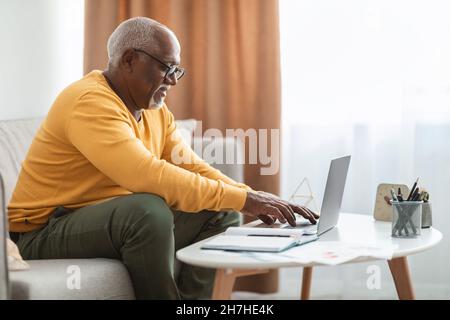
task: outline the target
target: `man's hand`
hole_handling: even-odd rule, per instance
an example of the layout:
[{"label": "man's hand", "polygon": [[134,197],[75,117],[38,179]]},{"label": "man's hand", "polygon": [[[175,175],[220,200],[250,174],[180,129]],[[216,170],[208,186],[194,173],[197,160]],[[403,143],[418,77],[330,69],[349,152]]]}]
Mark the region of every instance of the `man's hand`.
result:
[{"label": "man's hand", "polygon": [[242,210],[241,210],[244,214],[258,218],[267,224],[273,224],[277,219],[282,223],[286,223],[286,220],[292,226],[296,226],[296,222],[295,213],[299,214],[310,221],[312,224],[316,224],[316,220],[319,216],[307,208],[302,206],[296,205],[280,199],[272,194],[261,192],[256,193],[252,192],[248,192],[246,201]]}]

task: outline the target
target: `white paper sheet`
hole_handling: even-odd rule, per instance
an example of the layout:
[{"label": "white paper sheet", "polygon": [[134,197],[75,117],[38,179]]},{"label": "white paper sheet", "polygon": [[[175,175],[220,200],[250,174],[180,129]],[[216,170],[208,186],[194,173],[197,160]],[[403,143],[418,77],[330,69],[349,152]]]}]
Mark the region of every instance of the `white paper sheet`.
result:
[{"label": "white paper sheet", "polygon": [[337,241],[319,241],[300,247],[295,247],[279,254],[283,256],[291,258],[293,261],[304,264],[311,263],[318,263],[328,265],[336,265],[351,261],[357,258],[368,257],[380,259],[391,259],[394,251],[397,246],[388,242],[375,244],[371,243],[348,243]]},{"label": "white paper sheet", "polygon": [[230,235],[224,234],[226,235],[219,235],[202,244],[202,249],[236,250],[239,251],[251,251],[274,252],[279,252],[298,243],[298,237],[282,236],[250,236]]},{"label": "white paper sheet", "polygon": [[299,229],[294,229],[284,228],[288,224],[281,225],[283,224],[279,224],[271,228],[270,226],[266,227],[229,227],[225,232],[226,235],[237,235],[242,236],[246,235],[261,236],[294,236],[300,238],[303,234],[305,230]]},{"label": "white paper sheet", "polygon": [[391,259],[395,249],[397,246],[389,242],[373,244],[374,243],[348,243],[337,241],[318,241],[302,246],[292,248],[280,253],[253,253],[251,256],[256,259],[263,261],[279,261],[279,260],[296,262],[300,264],[309,264],[314,263],[326,265],[339,265],[354,260],[358,258],[367,257],[379,259]]}]

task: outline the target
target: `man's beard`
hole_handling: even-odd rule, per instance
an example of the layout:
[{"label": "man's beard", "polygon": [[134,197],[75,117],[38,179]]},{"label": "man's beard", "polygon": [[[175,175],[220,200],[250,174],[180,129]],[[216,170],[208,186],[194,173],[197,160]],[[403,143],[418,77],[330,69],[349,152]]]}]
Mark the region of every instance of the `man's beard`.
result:
[{"label": "man's beard", "polygon": [[157,110],[161,108],[164,104],[164,98],[163,98],[157,103],[154,98],[153,95],[150,100],[148,105],[148,109],[153,110]]},{"label": "man's beard", "polygon": [[[157,110],[161,108],[164,104],[164,103],[168,89],[169,89],[169,87],[162,85],[164,86],[159,87],[153,95],[150,100],[148,105],[148,109],[153,110]],[[156,100],[155,98],[156,95]]]}]

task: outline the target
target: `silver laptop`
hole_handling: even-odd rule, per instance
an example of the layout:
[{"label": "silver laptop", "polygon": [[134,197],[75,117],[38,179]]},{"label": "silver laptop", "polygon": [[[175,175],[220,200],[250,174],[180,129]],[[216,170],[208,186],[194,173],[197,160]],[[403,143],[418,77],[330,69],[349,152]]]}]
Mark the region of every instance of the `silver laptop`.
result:
[{"label": "silver laptop", "polygon": [[283,228],[304,228],[305,234],[301,242],[304,243],[316,240],[319,236],[333,228],[337,225],[342,202],[346,179],[350,162],[351,156],[346,156],[344,157],[338,158],[331,161],[330,167],[327,180],[322,204],[321,209],[319,222],[315,225],[313,225],[307,220],[302,219],[301,221],[297,220],[297,226],[294,227],[290,226],[286,226]]}]

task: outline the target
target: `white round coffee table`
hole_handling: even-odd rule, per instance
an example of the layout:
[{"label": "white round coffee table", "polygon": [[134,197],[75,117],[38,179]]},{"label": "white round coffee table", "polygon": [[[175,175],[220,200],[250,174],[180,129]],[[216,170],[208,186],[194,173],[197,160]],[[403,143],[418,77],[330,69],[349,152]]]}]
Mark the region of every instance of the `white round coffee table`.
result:
[{"label": "white round coffee table", "polygon": [[[324,234],[317,241],[369,242],[374,243],[390,243],[398,245],[391,260],[387,260],[394,280],[398,295],[400,299],[415,299],[406,256],[424,251],[438,244],[442,238],[442,234],[433,227],[422,229],[419,237],[411,239],[391,238],[391,222],[375,221],[372,216],[358,214],[342,213],[340,216],[338,226]],[[177,252],[176,256],[181,261],[192,265],[217,269],[213,295],[212,299],[229,299],[236,279],[238,277],[268,272],[269,269],[284,267],[304,267],[301,298],[308,300],[311,286],[312,268],[318,265],[313,263],[300,264],[280,255],[272,254],[270,259],[260,259],[250,254],[201,249],[201,244],[209,239],[205,239],[182,249]],[[368,261],[377,259],[364,257],[353,260],[348,263]],[[260,223],[256,221],[245,226],[254,226]]]}]

